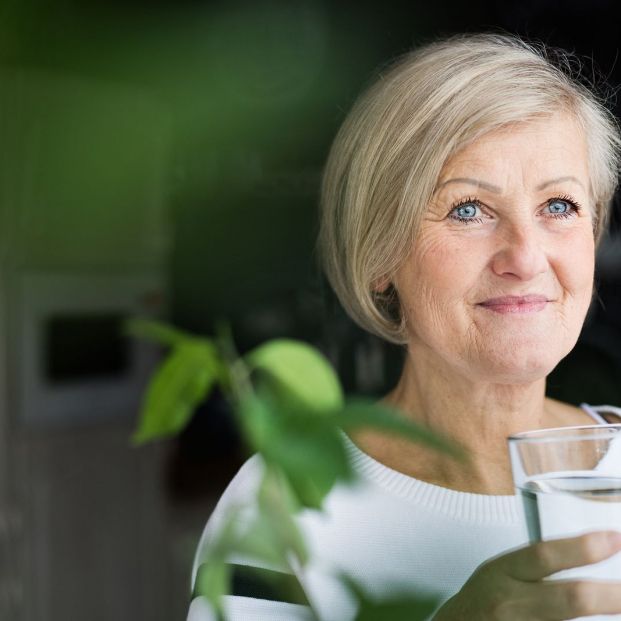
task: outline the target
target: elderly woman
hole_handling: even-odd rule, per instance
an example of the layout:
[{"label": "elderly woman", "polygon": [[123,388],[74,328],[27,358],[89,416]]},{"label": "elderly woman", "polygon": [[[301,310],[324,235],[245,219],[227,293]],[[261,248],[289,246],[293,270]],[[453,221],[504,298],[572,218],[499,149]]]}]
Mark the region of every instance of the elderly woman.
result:
[{"label": "elderly woman", "polygon": [[[384,399],[409,418],[459,442],[472,457],[467,466],[424,447],[367,430],[348,441],[352,463],[361,480],[354,488],[336,487],[328,496],[323,514],[307,513],[298,518],[309,540],[313,561],[301,577],[306,594],[323,620],[342,621],[353,618],[352,604],[334,577],[343,572],[379,596],[394,588],[441,594],[444,603],[433,617],[439,621],[502,619],[568,619],[585,615],[621,613],[621,583],[544,580],[558,570],[593,563],[621,550],[621,534],[603,532],[529,545],[519,500],[514,494],[506,443],[508,435],[527,430],[608,422],[614,408],[574,407],[545,397],[546,376],[575,345],[593,295],[594,249],[605,227],[606,213],[617,182],[620,137],[613,118],[592,93],[555,64],[541,50],[509,36],[481,35],[454,38],[423,47],[397,61],[358,101],[339,132],[329,158],[323,183],[320,246],[328,278],[348,314],[365,329],[408,349],[399,383]],[[310,619],[304,605],[274,601],[260,594],[241,593],[226,600],[231,621]],[[257,457],[247,463],[227,491],[202,540],[196,560],[202,560],[211,533],[230,505],[251,495],[261,467]],[[200,600],[194,600],[189,618],[202,619]]]}]

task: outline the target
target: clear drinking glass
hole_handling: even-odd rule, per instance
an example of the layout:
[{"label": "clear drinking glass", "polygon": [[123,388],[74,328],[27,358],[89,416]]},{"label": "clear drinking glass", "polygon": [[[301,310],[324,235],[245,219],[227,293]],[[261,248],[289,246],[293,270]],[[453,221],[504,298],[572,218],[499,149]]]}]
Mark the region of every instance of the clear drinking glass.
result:
[{"label": "clear drinking glass", "polygon": [[[514,483],[523,503],[530,541],[534,542],[577,535],[598,530],[621,530],[621,424],[546,429],[516,434],[508,438]],[[621,552],[601,562],[556,573],[552,578],[596,579],[621,581]],[[621,619],[621,615],[586,616],[584,620],[607,619]]]}]

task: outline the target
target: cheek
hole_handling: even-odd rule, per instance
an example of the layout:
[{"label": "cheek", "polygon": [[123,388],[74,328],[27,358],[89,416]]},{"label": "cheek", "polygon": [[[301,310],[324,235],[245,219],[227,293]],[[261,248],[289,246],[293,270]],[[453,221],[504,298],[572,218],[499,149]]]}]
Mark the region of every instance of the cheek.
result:
[{"label": "cheek", "polygon": [[414,277],[428,295],[438,297],[445,301],[451,298],[463,299],[464,294],[479,278],[486,263],[484,245],[480,240],[469,244],[465,239],[458,237],[436,236],[429,236],[420,240],[412,260],[413,270],[417,273]]},{"label": "cheek", "polygon": [[578,299],[591,299],[593,284],[595,255],[593,237],[590,233],[585,233],[566,240],[560,253],[557,265],[557,270],[561,283],[570,294]]},{"label": "cheek", "polygon": [[454,308],[461,305],[468,292],[480,275],[480,266],[475,248],[465,248],[462,240],[448,238],[444,236],[422,235],[417,241],[416,246],[396,279],[397,288],[406,311],[417,325],[441,323],[446,330],[453,322],[446,322],[446,315],[452,315]]}]

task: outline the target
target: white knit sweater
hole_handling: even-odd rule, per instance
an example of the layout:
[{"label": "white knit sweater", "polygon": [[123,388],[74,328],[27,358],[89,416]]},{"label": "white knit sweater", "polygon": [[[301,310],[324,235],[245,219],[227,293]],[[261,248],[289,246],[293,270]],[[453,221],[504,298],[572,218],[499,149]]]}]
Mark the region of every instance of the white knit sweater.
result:
[{"label": "white knit sweater", "polygon": [[[481,562],[529,542],[519,497],[512,495],[486,495],[460,492],[423,482],[388,468],[362,452],[352,442],[346,441],[352,464],[360,478],[354,487],[337,485],[327,497],[323,512],[305,511],[298,518],[310,550],[311,562],[298,576],[312,605],[323,621],[349,621],[356,615],[353,603],[337,578],[338,574],[346,573],[370,593],[379,597],[395,591],[411,591],[413,587],[421,593],[438,595],[443,602],[456,593]],[[226,491],[209,521],[198,547],[193,572],[193,582],[198,566],[208,558],[210,540],[226,517],[228,507],[252,501],[263,465],[256,455],[243,466]],[[225,607],[228,621],[309,621],[309,610],[303,606],[236,596],[226,596]],[[210,621],[214,619],[204,598],[198,597],[191,602],[188,621]],[[598,414],[599,408],[583,407],[598,422],[605,422]]]}]

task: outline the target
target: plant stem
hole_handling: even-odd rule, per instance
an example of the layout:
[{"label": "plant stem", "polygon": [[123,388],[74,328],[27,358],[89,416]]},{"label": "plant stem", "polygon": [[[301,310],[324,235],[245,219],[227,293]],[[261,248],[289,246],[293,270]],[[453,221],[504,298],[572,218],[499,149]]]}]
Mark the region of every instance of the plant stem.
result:
[{"label": "plant stem", "polygon": [[226,384],[223,388],[228,394],[226,395],[232,403],[233,409],[236,414],[239,405],[244,399],[253,395],[254,390],[250,381],[250,374],[242,359],[236,351],[229,324],[221,322],[216,329],[216,345],[225,364],[228,370],[228,374]]},{"label": "plant stem", "polygon": [[314,621],[320,621],[319,615],[317,611],[313,605],[303,582],[300,578],[299,573],[288,558],[286,558],[285,561],[287,567],[292,574],[296,576],[301,589],[305,596],[308,603],[308,607],[314,617]]}]

